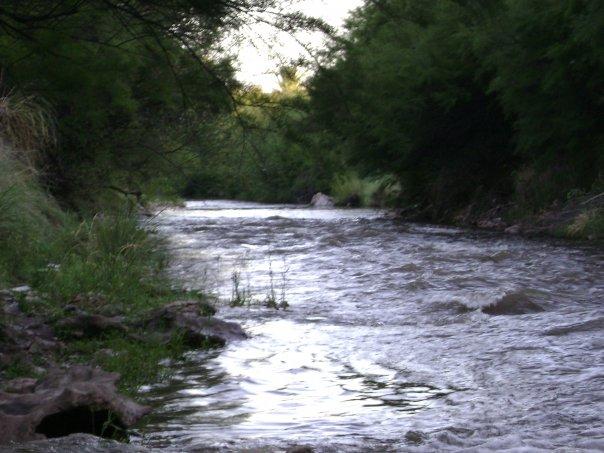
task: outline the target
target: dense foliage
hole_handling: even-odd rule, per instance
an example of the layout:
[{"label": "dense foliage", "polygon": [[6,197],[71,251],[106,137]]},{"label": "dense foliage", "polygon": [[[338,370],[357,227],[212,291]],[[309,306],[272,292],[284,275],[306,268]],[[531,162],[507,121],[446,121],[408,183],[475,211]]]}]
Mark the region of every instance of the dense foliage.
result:
[{"label": "dense foliage", "polygon": [[46,180],[54,192],[63,201],[81,208],[110,197],[111,192],[140,197],[141,193],[169,192],[185,171],[191,159],[203,155],[212,137],[211,127],[219,116],[235,109],[233,94],[236,86],[230,61],[219,52],[224,31],[235,28],[258,8],[266,8],[275,2],[260,0],[220,1],[173,0],[166,2],[142,0],[115,1],[105,0],[49,0],[24,2],[10,0],[0,6],[0,62],[2,70],[2,89],[5,94],[17,91],[41,99],[52,108],[57,127],[57,144],[45,150]]},{"label": "dense foliage", "polygon": [[233,198],[271,202],[294,202],[307,203],[317,191],[329,191],[332,178],[342,161],[331,140],[331,136],[309,120],[309,108],[308,97],[297,76],[295,68],[282,68],[280,89],[272,93],[265,93],[254,87],[240,90],[236,95],[238,107],[235,111],[222,116],[215,124],[215,137],[202,159],[198,160],[198,168],[181,193],[188,197]]},{"label": "dense foliage", "polygon": [[488,204],[514,199],[532,208],[538,208],[568,195],[602,188],[604,161],[604,81],[604,6],[597,0],[538,1],[534,0],[500,0],[489,2],[450,0],[421,1],[409,0],[371,0],[348,21],[348,34],[332,46],[310,87],[314,120],[347,144],[352,159],[371,171],[396,173],[402,182],[403,203],[420,203],[433,218],[448,218],[461,207],[484,201]]},{"label": "dense foliage", "polygon": [[[289,67],[282,70],[282,89],[270,94],[236,83],[232,64],[219,51],[225,31],[233,29],[276,2],[257,0],[222,1],[64,0],[22,2],[10,0],[0,7],[0,58],[4,93],[22,92],[48,105],[57,123],[57,140],[45,148],[43,178],[63,203],[88,207],[120,194],[140,199],[143,194],[242,198],[266,201],[306,201],[317,191],[330,191],[342,200],[370,200],[369,189],[385,177],[400,195],[398,204],[423,206],[426,216],[448,219],[465,206],[483,207],[513,201],[532,211],[564,198],[600,189],[602,183],[604,7],[596,0],[496,0],[488,3],[472,0],[370,0],[350,17],[345,35],[333,41],[306,90]],[[280,28],[320,26],[300,16],[281,17]]]}]

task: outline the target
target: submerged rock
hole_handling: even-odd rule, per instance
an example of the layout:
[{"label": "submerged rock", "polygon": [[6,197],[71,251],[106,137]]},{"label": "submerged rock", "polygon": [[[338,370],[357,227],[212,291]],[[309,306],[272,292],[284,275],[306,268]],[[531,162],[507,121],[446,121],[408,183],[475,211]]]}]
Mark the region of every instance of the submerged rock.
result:
[{"label": "submerged rock", "polygon": [[125,437],[125,430],[136,422],[151,410],[118,393],[115,385],[120,375],[116,373],[110,373],[88,366],[74,366],[66,370],[57,369],[50,372],[47,377],[39,381],[26,393],[19,393],[0,392],[0,444],[66,436],[75,433],[86,433],[111,438]]},{"label": "submerged rock", "polygon": [[491,315],[517,315],[542,312],[545,310],[542,307],[529,299],[529,297],[522,293],[513,293],[504,296],[496,302],[481,308],[482,312]]},{"label": "submerged rock", "polygon": [[238,324],[224,321],[210,316],[203,308],[198,301],[178,301],[169,304],[151,313],[150,317],[144,322],[144,327],[157,331],[163,331],[170,335],[174,332],[183,334],[188,345],[194,347],[213,345],[223,346],[229,341],[246,339],[247,335]]},{"label": "submerged rock", "polygon": [[334,202],[332,198],[320,192],[316,194],[315,194],[311,200],[310,204],[314,207],[334,207]]},{"label": "submerged rock", "polygon": [[405,435],[405,441],[410,444],[419,445],[425,442],[427,438],[426,434],[420,431],[410,430]]},{"label": "submerged rock", "polygon": [[312,447],[308,446],[296,446],[286,449],[286,453],[313,453],[314,451]]},{"label": "submerged rock", "polygon": [[604,317],[593,319],[586,321],[573,324],[555,327],[548,330],[544,332],[544,335],[553,336],[559,336],[573,333],[578,332],[582,332],[597,331],[604,330]]}]

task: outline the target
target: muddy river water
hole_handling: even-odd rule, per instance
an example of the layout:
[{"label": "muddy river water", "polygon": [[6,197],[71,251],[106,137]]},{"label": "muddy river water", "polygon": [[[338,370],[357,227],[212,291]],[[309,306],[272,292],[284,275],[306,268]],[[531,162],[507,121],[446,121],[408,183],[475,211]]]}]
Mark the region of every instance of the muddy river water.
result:
[{"label": "muddy river water", "polygon": [[[604,451],[604,252],[601,247],[546,240],[535,240],[451,228],[404,223],[376,210],[340,210],[222,201],[190,201],[182,208],[164,210],[155,220],[159,234],[167,236],[173,259],[171,270],[187,288],[209,291],[219,297],[219,317],[240,323],[251,336],[248,340],[230,344],[221,350],[189,353],[184,360],[173,364],[174,376],[167,382],[142,389],[141,397],[156,408],[154,415],[139,431],[134,443],[166,451],[239,450],[280,451],[295,445],[310,445],[317,451],[473,451],[511,449]],[[277,303],[286,300],[290,307],[284,311],[265,307],[263,303],[272,288]],[[488,314],[480,309],[505,300],[505,306]],[[230,307],[228,301],[240,294],[244,307]]]}]

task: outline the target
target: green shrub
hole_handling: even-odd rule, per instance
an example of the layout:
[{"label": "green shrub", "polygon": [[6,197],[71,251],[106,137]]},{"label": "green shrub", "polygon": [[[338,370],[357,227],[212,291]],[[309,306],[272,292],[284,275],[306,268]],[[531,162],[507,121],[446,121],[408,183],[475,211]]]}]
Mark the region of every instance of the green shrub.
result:
[{"label": "green shrub", "polygon": [[53,265],[40,275],[36,282],[38,287],[55,303],[64,304],[77,300],[84,301],[88,299],[101,300],[113,309],[128,315],[137,313],[148,308],[158,299],[162,301],[169,295],[167,279],[161,273],[167,261],[166,254],[162,252],[162,242],[147,229],[139,225],[136,215],[126,212],[99,215],[79,223],[74,223],[58,232],[49,259]]},{"label": "green shrub", "polygon": [[567,227],[567,234],[572,237],[585,238],[596,240],[604,239],[604,209],[600,208],[596,208],[580,214],[576,217],[572,224]]},{"label": "green shrub", "polygon": [[400,195],[401,188],[395,177],[388,175],[373,178],[367,177],[362,179],[355,171],[337,175],[332,180],[331,193],[336,204],[342,206],[358,207],[361,206],[366,207],[370,206],[377,207],[392,206],[396,200]]}]

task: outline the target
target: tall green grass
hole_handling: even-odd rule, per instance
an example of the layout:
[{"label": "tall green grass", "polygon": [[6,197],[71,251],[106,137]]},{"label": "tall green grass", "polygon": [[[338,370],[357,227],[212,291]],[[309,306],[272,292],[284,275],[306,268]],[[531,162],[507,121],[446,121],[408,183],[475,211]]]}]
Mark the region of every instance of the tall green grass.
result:
[{"label": "tall green grass", "polygon": [[0,144],[0,286],[12,283],[20,283],[28,279],[42,265],[46,247],[53,236],[53,232],[63,220],[64,215],[53,200],[43,191],[37,183],[33,172],[23,164],[15,160],[8,152],[6,145]]},{"label": "tall green grass", "polygon": [[103,309],[128,315],[134,315],[157,304],[157,298],[163,298],[168,283],[162,272],[167,261],[167,255],[162,252],[161,241],[140,225],[133,214],[118,211],[78,222],[71,222],[60,229],[50,248],[47,268],[33,280],[36,287],[57,304],[77,303],[91,306],[83,307],[90,310]]},{"label": "tall green grass", "polygon": [[331,194],[336,204],[340,206],[361,207],[386,207],[393,206],[400,195],[401,189],[400,184],[394,176],[389,175],[385,175],[378,177],[368,177],[362,178],[355,172],[347,172],[347,173],[336,175],[333,180],[331,186]]},{"label": "tall green grass", "polygon": [[[31,98],[0,97],[0,289],[16,285],[27,284],[37,292],[38,297],[21,300],[21,308],[43,317],[51,324],[69,315],[68,307],[74,305],[83,310],[111,315],[124,315],[136,320],[144,312],[183,296],[170,288],[170,283],[164,272],[167,260],[162,241],[154,233],[150,225],[142,225],[132,204],[125,200],[122,206],[113,205],[103,212],[92,215],[64,211],[39,182],[36,166],[41,160],[39,150],[53,141],[52,125],[45,110],[36,106]],[[160,358],[177,356],[185,346],[177,336],[168,344],[146,332],[139,332],[135,339],[109,335],[74,342],[65,334],[68,356],[61,359],[95,363],[122,374],[122,388],[131,392],[140,384],[161,378],[168,370],[158,365]],[[30,375],[31,370],[18,361],[7,368],[17,375]],[[111,350],[109,354],[99,355],[99,350]],[[11,376],[3,369],[0,377]]]},{"label": "tall green grass", "polygon": [[32,96],[24,96],[13,91],[0,95],[0,139],[3,145],[2,153],[21,163],[31,171],[39,162],[41,149],[56,142],[56,131],[54,118],[51,109],[43,101]]},{"label": "tall green grass", "polygon": [[51,236],[55,224],[61,222],[62,214],[56,203],[41,188],[37,181],[37,171],[35,165],[39,160],[39,149],[54,142],[54,125],[48,110],[32,98],[12,93],[0,96],[0,286],[26,279],[42,264],[42,251]]},{"label": "tall green grass", "polygon": [[565,235],[570,237],[579,238],[585,238],[595,240],[600,240],[604,239],[604,208],[595,208],[590,210],[587,210],[578,215],[570,225],[566,228]]}]

